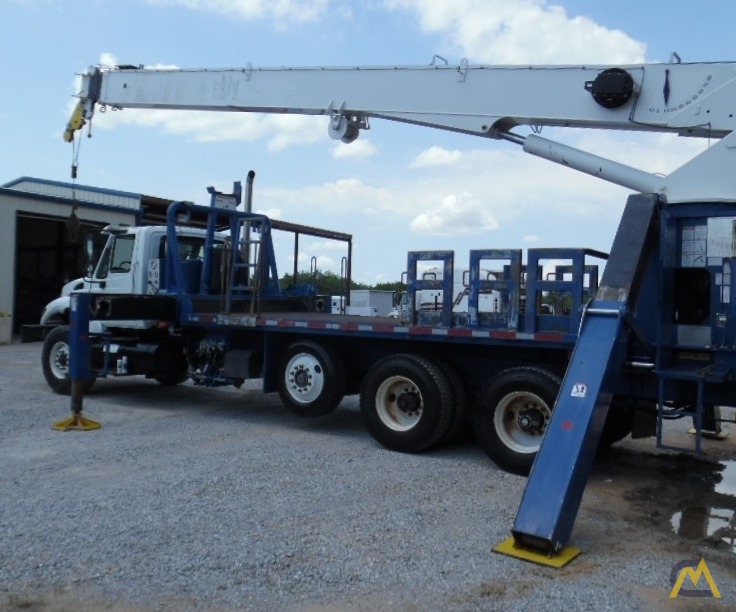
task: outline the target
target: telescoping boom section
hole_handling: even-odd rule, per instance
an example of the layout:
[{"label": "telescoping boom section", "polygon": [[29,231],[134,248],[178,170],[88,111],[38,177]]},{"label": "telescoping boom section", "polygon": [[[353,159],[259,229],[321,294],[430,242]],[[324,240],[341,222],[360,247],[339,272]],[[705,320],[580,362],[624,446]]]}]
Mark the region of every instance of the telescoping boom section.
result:
[{"label": "telescoping boom section", "polygon": [[[64,134],[70,142],[74,133],[93,118],[96,108],[119,110],[139,108],[326,115],[328,132],[333,138],[352,143],[370,124],[370,118],[385,119],[486,137],[506,139],[522,145],[527,152],[639,191],[664,193],[669,201],[729,199],[734,191],[723,172],[733,160],[735,147],[716,145],[666,178],[568,147],[534,134],[523,136],[513,129],[519,126],[582,128],[661,132],[728,140],[736,124],[731,102],[736,94],[736,73],[733,63],[651,64],[620,66],[503,66],[471,65],[464,61],[458,65],[375,67],[258,68],[251,66],[226,69],[154,69],[127,65],[107,68],[92,66],[83,76],[79,103]],[[703,168],[714,168],[708,181],[700,181]]]},{"label": "telescoping boom section", "polygon": [[[451,250],[408,254],[406,299],[400,320],[364,327],[354,323],[298,323],[317,337],[272,340],[271,330],[294,332],[294,326],[259,315],[247,320],[232,310],[239,296],[217,316],[196,311],[203,301],[178,295],[183,327],[207,324],[206,336],[237,324],[264,328],[262,349],[243,348],[226,360],[228,372],[262,368],[265,390],[278,389],[280,377],[290,381],[281,391],[284,402],[298,408],[312,403],[294,381],[316,363],[324,373],[317,413],[347,392],[361,392],[361,406],[369,431],[388,448],[406,451],[426,450],[469,418],[488,453],[501,467],[530,476],[505,552],[554,557],[564,552],[597,448],[627,435],[656,435],[658,445],[666,446],[665,422],[682,417],[693,420],[696,452],[700,450],[702,430],[719,431],[722,407],[733,406],[736,393],[736,289],[731,268],[736,247],[736,136],[736,63],[679,63],[612,66],[488,66],[463,63],[453,65],[315,68],[152,69],[132,66],[92,67],[83,75],[79,104],[64,133],[67,140],[93,119],[96,109],[171,109],[324,115],[330,137],[350,144],[376,120],[389,120],[517,143],[527,152],[632,189],[600,286],[583,249],[549,274],[531,252],[523,265],[520,251],[493,249],[471,252],[461,295],[456,295],[452,279],[456,262]],[[662,132],[703,139],[703,151],[664,177],[540,137],[540,127]],[[337,355],[348,347],[360,366],[345,375]],[[494,295],[506,306],[483,311],[481,303]],[[272,365],[268,359],[281,350],[287,357],[287,364]],[[188,350],[217,344],[201,336]],[[442,271],[437,278],[426,273],[426,260]],[[329,376],[344,376],[345,385],[328,385]],[[568,294],[556,309],[548,298]],[[487,273],[487,260],[504,262]],[[348,345],[337,339],[352,334]]]}]

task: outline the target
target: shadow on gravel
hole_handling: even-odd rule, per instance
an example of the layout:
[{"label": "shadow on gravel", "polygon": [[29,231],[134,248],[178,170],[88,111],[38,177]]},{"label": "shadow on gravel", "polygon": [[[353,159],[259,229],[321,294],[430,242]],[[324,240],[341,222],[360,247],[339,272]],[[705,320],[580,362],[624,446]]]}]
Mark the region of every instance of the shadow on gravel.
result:
[{"label": "shadow on gravel", "polygon": [[325,416],[314,418],[304,418],[294,415],[285,408],[276,393],[265,394],[252,384],[239,390],[232,387],[208,388],[185,384],[175,387],[164,387],[153,381],[128,379],[98,381],[92,391],[84,399],[84,406],[103,405],[107,406],[124,405],[127,410],[155,411],[159,410],[187,414],[200,414],[208,418],[241,420],[246,416],[249,422],[300,430],[313,430],[336,435],[354,436],[361,431],[368,440],[369,436],[364,428],[358,406],[357,396],[346,397],[336,410]]},{"label": "shadow on gravel", "polygon": [[[260,381],[247,382],[240,390],[233,387],[206,388],[187,383],[174,387],[164,387],[154,381],[140,378],[114,379],[99,380],[83,400],[85,414],[89,410],[90,418],[94,418],[95,406],[102,406],[114,411],[116,406],[122,406],[126,411],[146,413],[160,411],[164,413],[201,415],[209,419],[242,421],[294,431],[310,432],[343,438],[361,438],[374,448],[381,448],[364,427],[357,395],[345,397],[337,409],[326,415],[313,418],[300,417],[290,412],[281,402],[277,393],[264,394],[260,389]],[[458,454],[464,455],[471,454],[488,463],[490,468],[498,469],[480,448],[470,426],[458,438],[419,454],[451,458]]]}]

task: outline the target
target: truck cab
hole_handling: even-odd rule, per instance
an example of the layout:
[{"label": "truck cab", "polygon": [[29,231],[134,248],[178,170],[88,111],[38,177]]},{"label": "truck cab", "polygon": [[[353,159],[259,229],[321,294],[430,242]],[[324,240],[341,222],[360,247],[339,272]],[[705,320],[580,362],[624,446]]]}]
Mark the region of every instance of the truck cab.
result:
[{"label": "truck cab", "polygon": [[[105,246],[89,277],[80,278],[66,284],[62,289],[61,295],[45,306],[40,323],[51,328],[44,340],[42,366],[46,381],[56,392],[67,393],[69,389],[69,327],[72,292],[86,292],[94,294],[159,295],[167,293],[166,271],[167,252],[170,247],[166,226],[133,227],[125,225],[109,225],[102,231],[108,236]],[[112,355],[126,356],[123,362],[117,364],[118,373],[127,373],[129,357],[131,371],[151,377],[166,385],[179,383],[186,379],[187,366],[178,339],[166,328],[161,328],[159,319],[127,319],[121,320],[91,321],[90,333],[103,334],[110,338],[108,350]],[[176,247],[180,260],[194,265],[204,257],[206,234],[204,229],[176,226]],[[99,363],[102,372],[115,368],[116,363]],[[215,237],[215,244],[224,242],[226,237],[218,233]],[[87,385],[88,389],[95,380],[92,376]]]},{"label": "truck cab", "polygon": [[[66,325],[69,321],[70,294],[75,291],[88,291],[92,293],[153,295],[166,293],[165,262],[167,249],[166,226],[153,226],[135,227],[124,225],[109,225],[101,231],[108,236],[104,249],[90,276],[76,279],[63,286],[60,296],[45,306],[40,321],[41,325],[49,326]],[[203,259],[205,241],[205,231],[197,228],[178,227],[177,231],[179,255],[183,261],[194,261]],[[107,327],[145,328],[156,323],[141,320],[133,321],[106,322]],[[102,331],[100,322],[94,322],[93,333]]]}]

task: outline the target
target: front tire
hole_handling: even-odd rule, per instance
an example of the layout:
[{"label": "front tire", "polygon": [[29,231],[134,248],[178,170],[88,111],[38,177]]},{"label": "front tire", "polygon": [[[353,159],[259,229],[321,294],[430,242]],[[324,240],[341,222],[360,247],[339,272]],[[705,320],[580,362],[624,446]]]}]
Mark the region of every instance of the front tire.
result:
[{"label": "front tire", "polygon": [[328,351],[314,342],[300,341],[289,346],[281,362],[278,391],[282,402],[291,412],[304,417],[315,417],[327,414],[336,408],[344,396],[346,385],[346,379],[343,362],[335,357]]},{"label": "front tire", "polygon": [[[42,369],[45,380],[51,389],[57,394],[71,395],[71,380],[69,376],[69,360],[70,356],[69,339],[69,326],[60,326],[51,330],[45,338],[42,350]],[[96,379],[92,377],[85,382],[84,391],[88,391]]]},{"label": "front tire", "polygon": [[474,427],[478,439],[488,456],[500,467],[506,471],[520,475],[528,476],[550,419],[562,380],[551,372],[536,368],[519,367],[507,370],[495,377],[482,392],[474,414]]},{"label": "front tire", "polygon": [[426,450],[439,441],[447,432],[453,417],[453,393],[449,381],[440,368],[429,360],[413,355],[398,355],[388,357],[376,363],[369,371],[364,380],[360,397],[360,407],[366,427],[371,434],[381,445],[390,450],[412,453]]}]

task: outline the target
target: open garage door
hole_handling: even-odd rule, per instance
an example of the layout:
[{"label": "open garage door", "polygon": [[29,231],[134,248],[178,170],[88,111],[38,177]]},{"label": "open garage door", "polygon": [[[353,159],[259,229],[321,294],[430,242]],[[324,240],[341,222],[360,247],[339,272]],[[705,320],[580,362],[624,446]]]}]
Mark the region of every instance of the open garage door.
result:
[{"label": "open garage door", "polygon": [[81,221],[76,229],[68,223],[68,218],[62,219],[19,212],[16,217],[16,234],[14,326],[16,332],[23,325],[38,324],[44,305],[59,295],[62,286],[70,280],[83,276],[85,261],[84,252],[85,236],[90,233],[100,240],[99,229],[104,225]]}]

